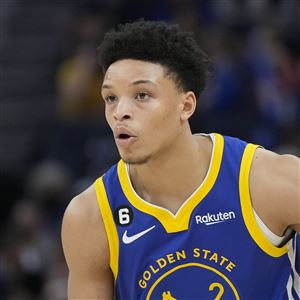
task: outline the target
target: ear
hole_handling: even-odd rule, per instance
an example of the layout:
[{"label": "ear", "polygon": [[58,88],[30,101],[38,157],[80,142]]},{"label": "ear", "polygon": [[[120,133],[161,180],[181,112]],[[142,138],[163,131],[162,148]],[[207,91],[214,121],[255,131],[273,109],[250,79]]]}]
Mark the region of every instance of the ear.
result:
[{"label": "ear", "polygon": [[181,121],[185,121],[189,119],[193,114],[196,108],[196,98],[195,94],[191,91],[188,91],[182,95],[181,110],[181,112],[180,117]]}]

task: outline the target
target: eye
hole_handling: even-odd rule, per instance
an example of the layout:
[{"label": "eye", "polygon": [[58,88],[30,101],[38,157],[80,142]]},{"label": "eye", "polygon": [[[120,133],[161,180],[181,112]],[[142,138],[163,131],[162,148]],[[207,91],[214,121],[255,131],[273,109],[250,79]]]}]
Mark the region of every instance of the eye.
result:
[{"label": "eye", "polygon": [[108,103],[112,103],[116,101],[117,99],[117,97],[112,95],[107,95],[109,96],[104,97],[105,102]]},{"label": "eye", "polygon": [[139,100],[140,101],[145,101],[149,99],[150,95],[148,93],[144,92],[140,92],[136,95],[135,99]]}]

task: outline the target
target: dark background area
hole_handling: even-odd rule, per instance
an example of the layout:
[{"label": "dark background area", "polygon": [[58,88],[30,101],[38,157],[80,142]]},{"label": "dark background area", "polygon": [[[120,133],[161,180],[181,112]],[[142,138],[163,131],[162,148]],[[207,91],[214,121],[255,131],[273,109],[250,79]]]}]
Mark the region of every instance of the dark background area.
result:
[{"label": "dark background area", "polygon": [[118,155],[111,135],[104,119],[104,107],[100,93],[101,77],[96,60],[96,46],[101,42],[104,32],[117,24],[142,17],[152,20],[162,20],[179,23],[182,28],[195,33],[195,38],[212,59],[212,73],[210,85],[199,99],[197,110],[191,120],[192,132],[219,132],[223,134],[232,135],[280,153],[300,154],[300,2],[296,0],[250,0],[246,1],[220,0],[163,0],[157,1],[117,0],[105,1],[79,0],[73,1],[47,0],[0,0],[0,242],[0,299],[28,300],[43,299],[66,299],[67,271],[62,252],[60,237],[60,230],[63,213],[71,198],[85,189],[112,164],[118,161]]}]

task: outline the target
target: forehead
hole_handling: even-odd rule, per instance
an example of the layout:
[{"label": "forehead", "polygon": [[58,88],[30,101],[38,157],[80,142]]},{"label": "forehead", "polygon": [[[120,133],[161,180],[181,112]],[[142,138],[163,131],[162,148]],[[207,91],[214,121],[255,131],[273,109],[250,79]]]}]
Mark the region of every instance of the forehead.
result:
[{"label": "forehead", "polygon": [[140,80],[148,80],[158,84],[163,84],[167,79],[165,75],[165,71],[163,67],[159,64],[149,62],[130,59],[123,59],[125,60],[120,60],[110,65],[105,74],[103,83],[109,84],[110,83],[117,82],[128,83]]}]

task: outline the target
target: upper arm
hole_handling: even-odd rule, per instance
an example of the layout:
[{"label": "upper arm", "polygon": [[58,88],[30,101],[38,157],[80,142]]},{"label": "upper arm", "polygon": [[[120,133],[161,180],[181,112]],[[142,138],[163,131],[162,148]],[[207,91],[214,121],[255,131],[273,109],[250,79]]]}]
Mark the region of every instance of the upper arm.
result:
[{"label": "upper arm", "polygon": [[113,276],[109,266],[109,255],[108,244],[106,235],[93,189],[90,189],[87,193],[76,197],[71,201],[65,212],[62,227],[62,241],[64,253],[69,270],[68,291],[68,295],[69,299],[113,299]]},{"label": "upper arm", "polygon": [[273,152],[259,148],[256,151],[253,160],[250,176],[250,189],[253,206],[256,211],[262,218],[262,219],[271,230],[278,235],[282,235],[286,228],[289,227],[300,233],[300,160],[296,156],[290,155],[279,155]]}]

